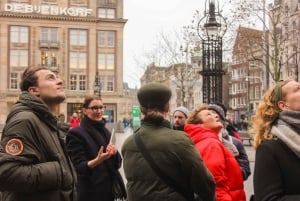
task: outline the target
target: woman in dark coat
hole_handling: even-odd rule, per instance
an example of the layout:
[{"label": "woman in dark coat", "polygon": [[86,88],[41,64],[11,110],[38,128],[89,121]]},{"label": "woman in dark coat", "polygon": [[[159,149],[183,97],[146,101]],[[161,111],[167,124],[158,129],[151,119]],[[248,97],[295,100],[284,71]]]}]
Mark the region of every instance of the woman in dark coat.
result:
[{"label": "woman in dark coat", "polygon": [[121,165],[121,157],[116,148],[115,145],[109,143],[111,135],[109,131],[105,127],[105,119],[103,119],[104,109],[102,100],[97,96],[87,96],[84,101],[82,110],[84,117],[82,118],[80,126],[70,129],[66,138],[67,149],[76,170],[78,178],[78,184],[77,189],[79,196],[79,201],[113,201],[114,199],[112,191],[112,187],[115,176],[119,176],[118,170]]},{"label": "woman in dark coat", "polygon": [[268,90],[256,111],[253,123],[255,133],[254,140],[254,146],[256,150],[254,173],[253,181],[254,187],[254,195],[255,201],[273,201],[277,200],[284,201],[295,201],[300,200],[300,129],[300,83],[290,80],[277,83],[276,85]]}]

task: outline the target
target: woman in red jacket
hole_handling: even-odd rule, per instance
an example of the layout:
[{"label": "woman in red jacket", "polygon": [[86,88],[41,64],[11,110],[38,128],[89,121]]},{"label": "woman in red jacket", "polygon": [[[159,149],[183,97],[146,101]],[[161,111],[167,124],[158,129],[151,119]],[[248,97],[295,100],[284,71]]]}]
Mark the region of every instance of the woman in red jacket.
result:
[{"label": "woman in red jacket", "polygon": [[70,117],[69,122],[71,128],[74,128],[80,125],[80,121],[78,117],[77,113],[74,112],[72,116]]},{"label": "woman in red jacket", "polygon": [[216,184],[216,189],[217,201],[245,201],[246,198],[244,190],[242,173],[241,173],[239,165],[234,157],[224,146],[218,137],[218,133],[223,126],[223,125],[218,116],[207,109],[207,105],[202,105],[191,112],[188,117],[184,130],[188,133],[202,157],[204,162],[214,177]]}]

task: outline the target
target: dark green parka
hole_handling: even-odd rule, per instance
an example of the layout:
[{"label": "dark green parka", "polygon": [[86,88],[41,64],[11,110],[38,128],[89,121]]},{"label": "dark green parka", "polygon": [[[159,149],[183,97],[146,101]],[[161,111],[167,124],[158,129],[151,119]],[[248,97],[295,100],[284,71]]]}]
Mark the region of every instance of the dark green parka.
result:
[{"label": "dark green parka", "polygon": [[[215,185],[213,177],[205,166],[190,138],[184,132],[172,130],[168,121],[164,121],[159,125],[154,125],[148,122],[142,122],[141,128],[139,129],[139,133],[148,151],[156,163],[160,168],[178,183],[196,193],[205,201],[212,201],[215,197]],[[122,146],[123,166],[127,180],[128,200],[131,201],[184,201],[186,199],[176,192],[163,181],[159,178],[149,165],[140,152],[137,147],[133,136],[129,136]]]},{"label": "dark green parka", "polygon": [[7,118],[1,141],[0,152],[0,191],[2,191],[2,201],[76,201],[75,185],[76,181],[76,174],[65,150],[64,138],[68,127],[64,129],[58,122],[55,116],[50,113],[46,104],[39,98],[27,92],[23,92],[20,96],[19,100],[13,107]]}]

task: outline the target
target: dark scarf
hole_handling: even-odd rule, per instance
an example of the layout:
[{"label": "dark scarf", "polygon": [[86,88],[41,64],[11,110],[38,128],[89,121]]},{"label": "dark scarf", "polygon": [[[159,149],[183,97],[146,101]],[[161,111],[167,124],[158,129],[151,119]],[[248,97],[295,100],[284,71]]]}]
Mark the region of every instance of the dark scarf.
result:
[{"label": "dark scarf", "polygon": [[175,130],[179,130],[184,131],[184,125],[177,126],[173,125],[173,129]]},{"label": "dark scarf", "polygon": [[95,121],[85,116],[84,116],[82,120],[81,119],[81,124],[88,133],[97,143],[97,149],[99,149],[102,144],[106,149],[107,144],[108,145],[110,137],[110,133],[109,132],[105,127],[105,123],[106,123],[104,119],[100,121]]},{"label": "dark scarf", "polygon": [[300,145],[299,147],[300,141],[300,133],[299,135],[300,127],[300,112],[298,111],[284,110],[279,113],[279,115],[278,119],[272,127],[271,132],[271,133],[284,143],[300,158]]},{"label": "dark scarf", "polygon": [[42,99],[26,91],[23,91],[19,97],[19,99],[16,103],[12,108],[10,113],[7,117],[7,121],[18,112],[26,111],[30,111],[34,113],[40,120],[46,124],[54,131],[58,129],[66,133],[69,129],[69,126],[65,123],[61,123],[57,120],[59,119],[51,113],[50,112],[48,107]]},{"label": "dark scarf", "polygon": [[[109,131],[105,126],[106,122],[104,118],[102,121],[96,121],[92,120],[86,116],[85,115],[81,121],[81,125],[87,132],[94,141],[98,151],[102,145],[106,150],[106,148],[109,143],[110,137],[111,135]],[[112,157],[109,159],[105,160],[104,165],[108,166],[108,170],[113,172],[117,170],[120,166],[121,162],[121,158],[118,152],[117,154]],[[99,152],[94,152],[94,158],[98,153]]]}]

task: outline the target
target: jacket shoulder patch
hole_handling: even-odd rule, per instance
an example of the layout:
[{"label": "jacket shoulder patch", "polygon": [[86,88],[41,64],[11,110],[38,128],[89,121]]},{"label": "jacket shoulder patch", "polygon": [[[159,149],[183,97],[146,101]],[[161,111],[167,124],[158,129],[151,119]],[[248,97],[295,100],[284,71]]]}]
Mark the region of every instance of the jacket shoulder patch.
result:
[{"label": "jacket shoulder patch", "polygon": [[22,153],[24,148],[23,143],[21,140],[13,138],[14,139],[10,139],[6,144],[5,149],[6,153],[16,156],[21,154]]}]

